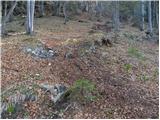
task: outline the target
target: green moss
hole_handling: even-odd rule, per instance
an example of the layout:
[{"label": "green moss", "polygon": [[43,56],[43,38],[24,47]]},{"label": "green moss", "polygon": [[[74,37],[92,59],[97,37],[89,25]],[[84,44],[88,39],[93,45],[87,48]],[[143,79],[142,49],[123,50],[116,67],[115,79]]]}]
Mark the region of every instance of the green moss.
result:
[{"label": "green moss", "polygon": [[143,74],[144,75],[140,75],[140,80],[144,81],[148,81],[149,79],[149,77],[147,75]]},{"label": "green moss", "polygon": [[132,47],[128,49],[128,53],[129,55],[137,58],[140,59],[144,60],[144,57],[142,53],[137,49],[133,47]]},{"label": "green moss", "polygon": [[160,71],[156,68],[153,72],[153,79],[154,79],[158,78],[159,72]]},{"label": "green moss", "polygon": [[124,68],[127,72],[131,71],[132,67],[132,65],[130,64],[126,64],[125,63]]}]

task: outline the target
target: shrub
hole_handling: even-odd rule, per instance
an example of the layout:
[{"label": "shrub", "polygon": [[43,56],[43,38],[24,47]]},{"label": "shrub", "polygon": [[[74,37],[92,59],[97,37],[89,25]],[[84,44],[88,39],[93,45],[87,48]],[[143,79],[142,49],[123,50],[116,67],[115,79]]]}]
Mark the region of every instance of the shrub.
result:
[{"label": "shrub", "polygon": [[130,64],[126,64],[125,63],[124,68],[128,73],[132,68],[132,65]]},{"label": "shrub", "polygon": [[157,69],[155,69],[153,73],[153,77],[156,78],[159,74],[159,70]]},{"label": "shrub", "polygon": [[149,79],[149,77],[144,74],[140,76],[140,80],[144,81],[148,81]]},{"label": "shrub", "polygon": [[10,102],[7,109],[8,114],[9,113],[13,113],[15,110],[14,111],[14,107]]},{"label": "shrub", "polygon": [[76,101],[81,103],[85,103],[89,101],[94,101],[96,98],[97,97],[92,94],[95,94],[96,88],[95,90],[95,86],[91,81],[84,79],[80,79],[76,81],[75,82],[67,92],[70,93],[68,97],[69,97],[70,100]]},{"label": "shrub", "polygon": [[132,47],[128,49],[128,54],[131,56],[133,56],[139,59],[144,59],[144,57],[142,53],[138,51],[140,50],[137,49]]}]

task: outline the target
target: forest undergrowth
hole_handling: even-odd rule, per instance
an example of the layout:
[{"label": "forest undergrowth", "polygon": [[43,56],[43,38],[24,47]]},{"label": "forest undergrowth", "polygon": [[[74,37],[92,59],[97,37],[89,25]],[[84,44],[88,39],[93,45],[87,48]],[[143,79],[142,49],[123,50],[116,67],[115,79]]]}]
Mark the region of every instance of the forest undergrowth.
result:
[{"label": "forest undergrowth", "polygon": [[[83,23],[76,20],[71,20],[65,26],[63,23],[63,18],[57,17],[51,17],[47,18],[35,18],[35,35],[30,37],[23,33],[24,29],[21,24],[24,20],[14,21],[8,25],[8,29],[9,35],[1,40],[2,68],[2,79],[1,83],[2,91],[2,102],[9,102],[12,96],[23,94],[24,95],[28,94],[33,96],[31,101],[23,102],[23,105],[15,109],[12,105],[2,115],[3,118],[93,118],[158,118],[159,95],[158,90],[158,66],[159,62],[158,57],[159,48],[157,43],[152,40],[147,40],[145,33],[130,25],[126,25],[119,31],[116,43],[114,43],[114,33],[111,31],[106,32],[102,30],[93,30],[92,28],[95,22],[88,21]],[[95,99],[91,101],[82,104],[77,101],[80,99],[73,101],[68,101],[59,105],[61,107],[56,107],[53,103],[48,92],[42,90],[39,85],[45,83],[50,85],[61,84],[69,88],[74,85],[74,82],[81,79],[85,79],[92,82],[95,86],[95,88],[92,92],[96,92]],[[52,53],[52,58],[43,58],[39,57],[40,53],[37,49],[40,45]],[[92,45],[104,36],[106,36],[112,42],[112,46],[100,45]],[[23,50],[27,47],[31,52],[31,54]]]}]

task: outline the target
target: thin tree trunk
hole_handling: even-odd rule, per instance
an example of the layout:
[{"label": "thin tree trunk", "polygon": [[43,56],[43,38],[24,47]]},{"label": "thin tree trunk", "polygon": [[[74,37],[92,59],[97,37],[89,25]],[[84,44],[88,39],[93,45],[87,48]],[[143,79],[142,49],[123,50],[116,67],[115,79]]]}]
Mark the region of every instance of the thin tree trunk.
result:
[{"label": "thin tree trunk", "polygon": [[7,16],[7,1],[5,1],[5,7],[4,16]]},{"label": "thin tree trunk", "polygon": [[67,20],[66,7],[66,0],[63,4],[63,8],[64,20],[64,24],[66,24]]},{"label": "thin tree trunk", "polygon": [[[2,35],[2,12],[0,12],[0,35]],[[0,11],[2,11],[2,1],[0,1]],[[1,116],[0,115],[0,117],[1,117]]]},{"label": "thin tree trunk", "polygon": [[10,15],[13,13],[15,6],[16,8],[17,2],[16,0],[13,5],[6,16],[4,18],[2,22],[2,34],[5,34],[6,32],[5,27],[6,29],[6,23],[9,19]]},{"label": "thin tree trunk", "polygon": [[119,16],[119,2],[117,1],[113,1],[114,6],[113,10],[114,8],[113,13],[113,22],[115,31],[119,31],[119,23],[120,25]]},{"label": "thin tree trunk", "polygon": [[159,27],[159,7],[158,9],[159,5],[159,1],[156,1],[157,5],[155,5],[156,9],[155,7],[156,11],[155,10],[156,17],[156,25],[158,29]]},{"label": "thin tree trunk", "polygon": [[117,39],[118,35],[119,29],[120,20],[119,22],[119,1],[114,1],[112,2],[113,6],[113,12],[112,10],[113,14],[112,12],[113,16],[113,24],[115,37],[114,42],[117,42],[118,37]]},{"label": "thin tree trunk", "polygon": [[155,22],[156,24],[155,20],[156,21],[155,17],[156,18],[155,14],[156,16],[155,11],[155,1],[152,1],[151,3],[152,15],[152,26],[155,27]]},{"label": "thin tree trunk", "polygon": [[58,16],[60,16],[62,12],[63,2],[61,1],[59,1],[58,14]]},{"label": "thin tree trunk", "polygon": [[26,30],[29,35],[30,29],[30,25],[31,27],[30,22],[30,8],[31,10],[30,5],[30,1],[28,0],[27,3],[27,19]]},{"label": "thin tree trunk", "polygon": [[35,5],[35,1],[33,1],[35,0],[31,1],[31,35],[33,32],[33,27],[34,15]]},{"label": "thin tree trunk", "polygon": [[60,1],[56,1],[56,15],[59,16],[60,14]]},{"label": "thin tree trunk", "polygon": [[39,16],[44,16],[45,15],[44,10],[44,1],[40,1],[40,13],[41,15]]},{"label": "thin tree trunk", "polygon": [[102,15],[102,6],[101,1],[97,2],[99,1],[96,1],[96,17],[97,15],[98,19],[101,19]]},{"label": "thin tree trunk", "polygon": [[[9,18],[9,22],[11,22],[13,19],[13,15],[14,17],[13,13],[14,12],[12,12]],[[13,6],[14,5],[14,1],[10,1],[10,6]]]},{"label": "thin tree trunk", "polygon": [[89,12],[89,1],[86,1],[85,4],[86,8],[85,6],[86,9],[86,12]]},{"label": "thin tree trunk", "polygon": [[141,0],[141,30],[144,31],[144,0]]},{"label": "thin tree trunk", "polygon": [[54,2],[53,3],[53,11],[52,16],[58,15],[59,2],[60,1],[56,1]]},{"label": "thin tree trunk", "polygon": [[152,14],[151,7],[151,1],[148,1],[148,31],[152,37],[153,30],[152,25],[152,16],[151,12]]},{"label": "thin tree trunk", "polygon": [[33,35],[33,25],[34,17],[34,13],[35,1],[33,0],[32,1],[28,0],[27,3],[27,25],[26,29],[28,30],[26,30],[28,34]]}]

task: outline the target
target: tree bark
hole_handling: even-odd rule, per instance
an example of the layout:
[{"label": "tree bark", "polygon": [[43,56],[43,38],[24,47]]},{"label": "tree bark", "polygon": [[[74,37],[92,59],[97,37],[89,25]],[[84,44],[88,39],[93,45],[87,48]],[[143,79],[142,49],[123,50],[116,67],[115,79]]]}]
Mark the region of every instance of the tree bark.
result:
[{"label": "tree bark", "polygon": [[7,16],[7,1],[5,1],[5,7],[4,16]]},{"label": "tree bark", "polygon": [[[14,16],[13,13],[14,12],[12,12],[9,18],[9,22],[11,22],[12,21]],[[13,6],[14,5],[14,1],[10,1],[10,6]],[[8,22],[8,21],[7,20],[7,22]]]},{"label": "tree bark", "polygon": [[40,12],[41,16],[40,14],[41,17],[45,15],[44,10],[44,1],[40,1]]},{"label": "tree bark", "polygon": [[59,1],[58,14],[56,15],[60,16],[61,12],[62,13],[63,1]]},{"label": "tree bark", "polygon": [[155,10],[156,18],[156,25],[158,29],[159,27],[159,7],[158,9],[159,5],[159,1],[155,1],[156,3],[155,8],[156,6]]},{"label": "tree bark", "polygon": [[2,24],[2,34],[6,34],[6,22],[10,20],[9,19],[10,15],[13,13],[15,6],[16,8],[17,2],[16,0],[13,5],[10,9],[7,15],[3,17],[5,18],[3,19]]},{"label": "tree bark", "polygon": [[99,1],[96,1],[96,9],[95,7],[96,11],[96,15],[100,20],[102,16],[102,5],[101,1],[97,2]]},{"label": "tree bark", "polygon": [[113,1],[113,10],[114,8],[113,13],[113,23],[114,29],[115,31],[119,31],[119,23],[120,25],[119,16],[119,1]]},{"label": "tree bark", "polygon": [[[2,12],[0,12],[0,35],[2,35]],[[2,11],[2,1],[0,1],[0,11]],[[1,117],[1,116],[0,115],[0,117]]]},{"label": "tree bark", "polygon": [[151,12],[152,14],[151,7],[151,1],[148,1],[148,31],[151,36],[153,32],[152,23],[152,16]]},{"label": "tree bark", "polygon": [[64,24],[66,24],[67,20],[66,7],[66,0],[63,4],[63,8],[64,20]]},{"label": "tree bark", "polygon": [[141,0],[141,30],[144,31],[144,11],[145,13],[144,8],[144,0]]},{"label": "tree bark", "polygon": [[27,3],[27,27],[26,28],[27,34],[33,35],[33,25],[34,17],[34,13],[35,1],[33,0],[32,1],[28,0]]},{"label": "tree bark", "polygon": [[159,1],[157,1],[156,10],[156,20],[157,26],[159,29],[159,7],[158,9],[159,5]]}]

